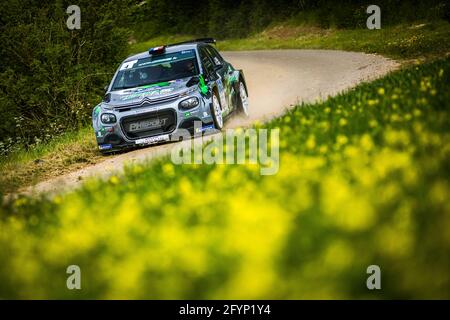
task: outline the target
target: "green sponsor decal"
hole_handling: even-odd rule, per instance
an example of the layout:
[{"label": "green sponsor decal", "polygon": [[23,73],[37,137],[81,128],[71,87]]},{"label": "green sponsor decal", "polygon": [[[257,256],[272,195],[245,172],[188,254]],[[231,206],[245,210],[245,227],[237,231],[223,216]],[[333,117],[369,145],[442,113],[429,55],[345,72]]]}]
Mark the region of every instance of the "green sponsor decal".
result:
[{"label": "green sponsor decal", "polygon": [[149,97],[157,95],[161,95],[173,92],[174,90],[174,88],[169,88],[171,87],[167,88],[162,89],[162,88],[146,91],[134,93],[121,97],[121,101],[132,100],[130,99],[140,98]]},{"label": "green sponsor decal", "polygon": [[148,85],[146,85],[138,88],[144,88],[144,89],[158,86],[161,87],[169,86],[171,84],[168,82],[159,82],[161,83],[157,83]]},{"label": "green sponsor decal", "polygon": [[205,81],[202,74],[201,76],[200,74],[199,79],[199,87],[202,94],[205,95],[208,93],[208,88],[205,83]]}]

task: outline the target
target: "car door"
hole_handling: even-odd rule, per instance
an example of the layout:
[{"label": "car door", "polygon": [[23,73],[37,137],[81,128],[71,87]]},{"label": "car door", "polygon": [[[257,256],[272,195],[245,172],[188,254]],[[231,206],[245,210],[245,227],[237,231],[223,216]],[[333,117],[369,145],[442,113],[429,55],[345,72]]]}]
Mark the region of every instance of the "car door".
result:
[{"label": "car door", "polygon": [[218,92],[223,114],[225,116],[232,110],[230,110],[224,83],[225,77],[227,71],[225,67],[220,60],[214,59],[207,47],[208,46],[202,46],[200,49],[200,57],[202,61],[202,65],[208,77],[208,81],[213,81],[217,86]]},{"label": "car door", "polygon": [[235,96],[235,82],[237,78],[235,75],[235,71],[233,67],[227,62],[223,58],[216,49],[212,46],[208,45],[206,48],[214,63],[217,72],[221,77],[223,84],[225,94],[226,102],[228,108],[227,112],[231,112],[235,106],[234,100]]}]

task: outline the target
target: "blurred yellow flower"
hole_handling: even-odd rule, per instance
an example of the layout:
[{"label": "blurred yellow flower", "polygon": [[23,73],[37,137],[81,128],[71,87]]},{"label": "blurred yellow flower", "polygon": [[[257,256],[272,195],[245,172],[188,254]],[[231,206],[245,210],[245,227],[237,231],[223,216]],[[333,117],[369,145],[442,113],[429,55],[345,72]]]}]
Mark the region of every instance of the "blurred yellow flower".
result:
[{"label": "blurred yellow flower", "polygon": [[345,135],[339,134],[336,139],[337,145],[343,145],[347,143],[348,142],[348,138]]},{"label": "blurred yellow flower", "polygon": [[111,176],[109,180],[110,182],[111,183],[115,185],[117,185],[119,182],[119,178],[117,176],[113,175],[114,176]]},{"label": "blurred yellow flower", "polygon": [[307,148],[310,149],[310,150],[315,148],[316,144],[316,143],[314,135],[310,135],[306,143]]},{"label": "blurred yellow flower", "polygon": [[162,168],[163,173],[169,177],[171,177],[175,175],[175,171],[174,166],[172,163],[167,163],[163,165]]},{"label": "blurred yellow flower", "polygon": [[348,122],[347,119],[343,118],[340,118],[339,123],[339,125],[343,127],[344,126],[346,126]]}]

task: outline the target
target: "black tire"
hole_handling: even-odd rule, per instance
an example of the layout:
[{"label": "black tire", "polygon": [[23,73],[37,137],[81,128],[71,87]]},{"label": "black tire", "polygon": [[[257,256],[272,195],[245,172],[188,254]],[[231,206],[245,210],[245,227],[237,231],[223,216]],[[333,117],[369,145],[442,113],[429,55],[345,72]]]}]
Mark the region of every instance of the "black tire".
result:
[{"label": "black tire", "polygon": [[223,126],[222,108],[220,102],[220,100],[216,92],[213,92],[212,98],[211,109],[211,114],[213,119],[214,125],[217,130],[222,130]]},{"label": "black tire", "polygon": [[249,106],[247,90],[243,82],[241,81],[240,80],[237,86],[237,109],[238,113],[243,115],[246,117],[250,116],[249,115],[248,106]]}]

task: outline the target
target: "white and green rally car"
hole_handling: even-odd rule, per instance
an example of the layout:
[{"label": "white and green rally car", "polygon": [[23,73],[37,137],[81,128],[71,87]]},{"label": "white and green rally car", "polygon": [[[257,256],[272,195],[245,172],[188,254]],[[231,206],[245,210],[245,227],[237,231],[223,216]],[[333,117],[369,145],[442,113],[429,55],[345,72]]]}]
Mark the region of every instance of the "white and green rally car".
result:
[{"label": "white and green rally car", "polygon": [[107,89],[103,101],[94,108],[92,119],[98,145],[101,152],[106,153],[128,147],[152,144],[173,140],[181,129],[193,134],[211,130],[221,130],[225,120],[235,111],[248,115],[248,93],[243,71],[234,69],[211,44],[215,43],[214,39],[207,38],[152,48],[148,51],[128,57],[119,67]]}]

